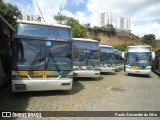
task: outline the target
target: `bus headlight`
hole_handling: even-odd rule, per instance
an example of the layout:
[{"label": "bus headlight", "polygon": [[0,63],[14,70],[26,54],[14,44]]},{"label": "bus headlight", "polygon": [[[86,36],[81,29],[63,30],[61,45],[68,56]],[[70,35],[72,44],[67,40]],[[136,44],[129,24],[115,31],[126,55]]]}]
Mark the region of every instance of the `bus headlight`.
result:
[{"label": "bus headlight", "polygon": [[127,65],[125,67],[129,69],[131,69],[131,67]]},{"label": "bus headlight", "polygon": [[148,66],[144,69],[148,70],[151,70],[151,66]]},{"label": "bus headlight", "polygon": [[101,65],[100,63],[100,67],[103,67],[102,63]]}]

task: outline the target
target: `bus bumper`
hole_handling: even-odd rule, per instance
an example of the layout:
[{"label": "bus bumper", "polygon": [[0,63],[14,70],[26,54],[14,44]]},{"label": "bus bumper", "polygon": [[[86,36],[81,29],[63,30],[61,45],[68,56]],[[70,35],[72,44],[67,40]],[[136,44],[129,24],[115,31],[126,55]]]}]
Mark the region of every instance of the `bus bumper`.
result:
[{"label": "bus bumper", "polygon": [[124,68],[124,64],[122,65],[120,65],[120,70],[123,70]]},{"label": "bus bumper", "polygon": [[121,68],[121,66],[119,65],[117,66],[115,66],[115,70],[120,70]]},{"label": "bus bumper", "polygon": [[115,68],[111,67],[100,67],[100,71],[101,70],[100,72],[107,72],[115,73]]},{"label": "bus bumper", "polygon": [[72,84],[73,80],[70,78],[62,78],[58,79],[56,78],[48,79],[50,78],[46,79],[40,79],[36,78],[38,79],[26,80],[12,80],[12,91],[15,92],[33,91],[41,91],[56,90],[68,90],[72,89]]},{"label": "bus bumper", "polygon": [[126,68],[126,73],[135,74],[150,75],[151,74],[151,70],[133,70]]},{"label": "bus bumper", "polygon": [[100,77],[100,71],[88,70],[80,70],[78,71],[74,71],[73,73],[73,77]]}]

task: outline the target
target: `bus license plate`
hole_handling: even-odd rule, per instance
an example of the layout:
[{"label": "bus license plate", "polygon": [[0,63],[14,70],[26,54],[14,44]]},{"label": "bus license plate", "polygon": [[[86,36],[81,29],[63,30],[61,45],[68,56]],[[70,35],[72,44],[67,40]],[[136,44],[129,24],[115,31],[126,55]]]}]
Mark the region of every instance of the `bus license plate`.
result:
[{"label": "bus license plate", "polygon": [[18,90],[26,90],[26,84],[15,84],[15,89]]}]

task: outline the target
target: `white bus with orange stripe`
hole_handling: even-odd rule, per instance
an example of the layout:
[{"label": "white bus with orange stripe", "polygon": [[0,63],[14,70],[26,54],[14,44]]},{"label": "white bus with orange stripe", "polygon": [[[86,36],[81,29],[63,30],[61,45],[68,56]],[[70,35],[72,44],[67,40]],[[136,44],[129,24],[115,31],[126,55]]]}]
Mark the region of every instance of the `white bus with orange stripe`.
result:
[{"label": "white bus with orange stripe", "polygon": [[124,53],[123,51],[122,57],[125,58],[125,67],[124,69],[127,74],[139,74],[150,75],[151,71],[152,58],[153,59],[155,58],[155,54],[152,50],[151,46],[143,45],[139,45],[137,46],[128,46],[126,52]]},{"label": "white bus with orange stripe", "polygon": [[96,40],[89,39],[83,38],[73,38],[73,70],[74,74],[73,72],[73,77],[100,77],[100,70],[99,66],[100,64],[99,53],[100,51],[99,46],[99,42]]},{"label": "white bus with orange stripe", "polygon": [[115,73],[115,54],[113,46],[103,45],[99,45],[100,47],[100,68],[102,73],[105,72],[110,72]]},{"label": "white bus with orange stripe", "polygon": [[12,91],[16,92],[33,91],[56,90],[68,90],[72,89],[73,74],[72,55],[72,38],[71,27],[69,26],[53,24],[42,23],[38,22],[18,21],[17,24],[17,29],[14,38],[14,54],[12,72]]}]

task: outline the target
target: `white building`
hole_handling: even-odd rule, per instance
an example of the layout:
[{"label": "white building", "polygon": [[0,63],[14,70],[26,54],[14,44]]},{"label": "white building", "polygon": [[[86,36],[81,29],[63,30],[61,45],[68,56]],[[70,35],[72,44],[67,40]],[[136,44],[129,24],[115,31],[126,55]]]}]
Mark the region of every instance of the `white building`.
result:
[{"label": "white building", "polygon": [[41,22],[41,17],[38,15],[22,15],[21,21],[22,20],[33,21],[37,21]]},{"label": "white building", "polygon": [[117,24],[117,29],[128,30],[130,30],[130,18],[126,17],[118,17]]},{"label": "white building", "polygon": [[107,12],[103,13],[99,13],[97,19],[97,25],[98,27],[105,26],[109,24],[112,24],[112,14],[110,13]]}]

